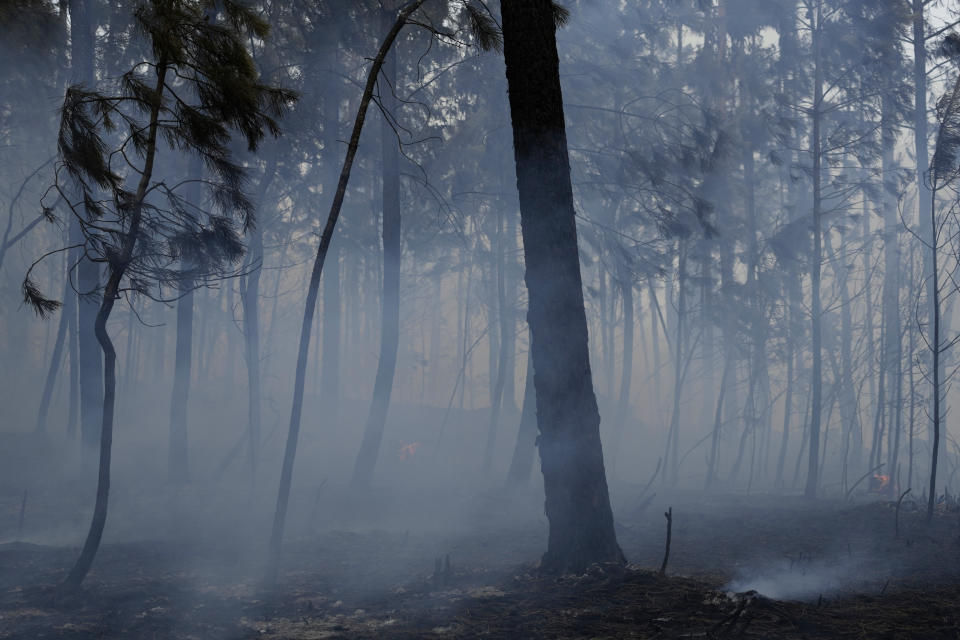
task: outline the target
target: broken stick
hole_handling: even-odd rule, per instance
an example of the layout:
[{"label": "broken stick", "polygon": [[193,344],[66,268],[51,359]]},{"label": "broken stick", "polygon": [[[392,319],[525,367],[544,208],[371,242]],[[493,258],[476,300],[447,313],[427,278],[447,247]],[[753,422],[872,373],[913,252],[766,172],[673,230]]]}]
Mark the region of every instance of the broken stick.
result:
[{"label": "broken stick", "polygon": [[669,507],[667,512],[663,513],[667,521],[667,529],[665,553],[663,561],[659,571],[659,576],[665,576],[665,574],[670,552],[672,532],[672,507]]}]

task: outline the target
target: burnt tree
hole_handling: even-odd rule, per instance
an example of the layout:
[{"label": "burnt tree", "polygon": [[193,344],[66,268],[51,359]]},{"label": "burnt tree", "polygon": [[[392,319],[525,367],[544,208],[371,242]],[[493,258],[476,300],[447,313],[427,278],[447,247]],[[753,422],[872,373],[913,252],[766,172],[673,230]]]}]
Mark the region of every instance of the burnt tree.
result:
[{"label": "burnt tree", "polygon": [[575,218],[555,34],[558,19],[566,16],[549,0],[503,0],[502,5],[502,28],[514,146],[529,304],[528,314],[538,415],[539,445],[549,524],[549,542],[541,565],[546,571],[577,572],[596,562],[626,562],[615,537],[599,432],[600,418],[592,381]]}]

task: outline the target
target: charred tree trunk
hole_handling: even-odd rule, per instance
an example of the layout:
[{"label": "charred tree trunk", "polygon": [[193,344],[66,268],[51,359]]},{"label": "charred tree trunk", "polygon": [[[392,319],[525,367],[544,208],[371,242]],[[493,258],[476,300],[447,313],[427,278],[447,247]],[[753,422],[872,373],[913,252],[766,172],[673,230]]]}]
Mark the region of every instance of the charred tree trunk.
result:
[{"label": "charred tree trunk", "polygon": [[625,562],[615,537],[599,431],[600,418],[590,371],[587,328],[582,287],[554,23],[554,8],[551,0],[503,0],[502,9],[504,47],[516,165],[529,302],[528,321],[530,329],[540,436],[540,453],[546,501],[545,508],[550,525],[548,547],[541,564],[546,571],[581,571],[594,562]]}]

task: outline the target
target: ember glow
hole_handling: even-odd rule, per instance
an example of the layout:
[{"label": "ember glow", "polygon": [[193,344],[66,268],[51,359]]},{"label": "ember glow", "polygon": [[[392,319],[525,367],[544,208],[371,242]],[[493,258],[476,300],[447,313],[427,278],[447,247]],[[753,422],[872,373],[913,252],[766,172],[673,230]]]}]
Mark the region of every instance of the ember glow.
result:
[{"label": "ember glow", "polygon": [[398,451],[398,455],[401,460],[407,460],[413,457],[417,450],[417,449],[421,447],[421,443],[417,442],[413,442],[401,446]]},{"label": "ember glow", "polygon": [[890,481],[889,475],[882,475],[874,474],[870,480],[870,484],[869,491],[873,493],[884,493],[889,489]]}]

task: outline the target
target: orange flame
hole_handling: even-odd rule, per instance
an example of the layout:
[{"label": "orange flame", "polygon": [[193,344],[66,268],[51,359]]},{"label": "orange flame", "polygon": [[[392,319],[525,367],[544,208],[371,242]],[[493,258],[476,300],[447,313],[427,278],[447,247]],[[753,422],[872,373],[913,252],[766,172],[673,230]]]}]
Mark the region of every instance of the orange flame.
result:
[{"label": "orange flame", "polygon": [[890,477],[886,475],[873,474],[873,475],[870,481],[870,485],[869,492],[881,493],[885,492],[889,487],[890,481]]},{"label": "orange flame", "polygon": [[401,460],[406,460],[413,457],[417,450],[422,444],[418,442],[415,442],[402,445],[398,451],[398,455]]}]

